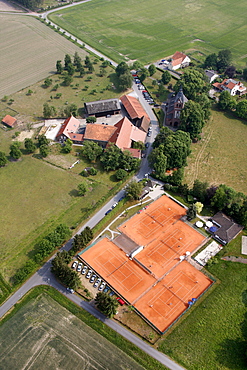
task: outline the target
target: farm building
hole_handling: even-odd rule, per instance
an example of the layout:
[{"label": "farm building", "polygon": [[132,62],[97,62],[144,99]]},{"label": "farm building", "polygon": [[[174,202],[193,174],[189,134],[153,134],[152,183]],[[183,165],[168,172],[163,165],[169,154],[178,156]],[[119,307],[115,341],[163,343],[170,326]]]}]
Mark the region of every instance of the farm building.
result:
[{"label": "farm building", "polygon": [[213,224],[213,225],[209,230],[215,239],[219,241],[224,245],[228,243],[233,239],[243,230],[243,226],[239,225],[236,223],[231,219],[221,212],[218,212],[213,216],[211,220]]},{"label": "farm building", "polygon": [[75,118],[76,117],[70,116],[72,117],[67,118],[62,125],[56,137],[56,140],[62,143],[68,139],[68,138],[73,141],[74,144],[82,143],[83,139],[83,135],[78,133],[78,130],[80,126],[80,121]]},{"label": "farm building", "polygon": [[16,127],[17,125],[17,119],[9,115],[7,115],[2,119],[2,123],[6,126],[10,128]]},{"label": "farm building", "polygon": [[131,149],[132,143],[140,141],[144,143],[146,137],[146,133],[139,129],[130,122],[128,118],[124,117],[118,122],[113,126],[98,124],[88,124],[85,129],[84,140],[88,140],[93,141],[97,143],[104,148],[107,147],[108,143],[112,143],[122,150],[129,150],[132,155],[139,158],[140,154],[140,151]]},{"label": "farm building", "polygon": [[125,95],[120,98],[121,102],[123,105],[133,123],[142,130],[147,133],[150,122],[150,121],[149,117],[144,109],[140,103],[139,100],[134,97],[126,95]]},{"label": "farm building", "polygon": [[188,100],[184,94],[183,93],[182,86],[179,91],[176,95],[172,94],[170,96],[167,101],[166,110],[166,114],[165,123],[167,126],[178,127],[180,124],[180,114],[185,104]]},{"label": "farm building", "polygon": [[240,81],[236,81],[232,79],[226,79],[221,83],[217,83],[219,82],[214,83],[213,86],[216,90],[221,92],[223,91],[227,91],[233,96],[237,95],[242,96],[240,95],[246,94],[246,88]]},{"label": "farm building", "polygon": [[88,116],[102,117],[103,116],[110,115],[119,114],[121,110],[120,103],[118,99],[106,99],[108,100],[103,100],[85,103],[84,102],[85,111]]},{"label": "farm building", "polygon": [[168,65],[168,69],[172,70],[176,70],[180,68],[184,68],[188,66],[191,61],[191,60],[188,56],[181,52],[176,51],[174,55],[171,58],[171,60],[169,64]]}]

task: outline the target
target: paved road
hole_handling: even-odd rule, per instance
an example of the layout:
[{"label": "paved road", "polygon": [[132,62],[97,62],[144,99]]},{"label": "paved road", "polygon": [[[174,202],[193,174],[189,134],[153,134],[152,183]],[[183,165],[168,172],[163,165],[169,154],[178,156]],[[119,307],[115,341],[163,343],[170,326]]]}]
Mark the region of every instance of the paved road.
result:
[{"label": "paved road", "polygon": [[[116,322],[107,318],[87,302],[80,299],[77,295],[71,294],[60,284],[55,279],[50,270],[52,258],[41,268],[8,299],[0,308],[0,317],[4,316],[18,300],[20,300],[32,287],[44,284],[52,286],[66,296],[72,301],[90,313],[137,346],[170,369],[175,370],[185,370],[181,366],[174,362],[170,358],[156,350],[129,331],[124,328]],[[152,131],[151,137],[146,138],[149,143],[149,147],[146,152],[146,158],[143,158],[140,170],[136,176],[136,180],[144,178],[146,174],[150,173],[150,168],[148,164],[147,157],[151,150],[151,144],[159,131],[159,125],[150,105],[146,101],[135,83],[133,83],[133,88],[141,103],[151,119]],[[121,190],[77,231],[78,234],[87,226],[93,228],[104,216],[106,211],[112,207],[113,203],[117,202],[124,194],[124,190]],[[85,45],[85,48],[91,51],[98,56],[110,61],[114,67],[118,65],[116,63],[88,45]],[[73,238],[71,238],[62,249],[68,250],[72,247]],[[59,9],[54,9],[42,14],[42,17],[47,20],[47,15]],[[63,8],[71,7],[91,0],[84,0],[84,1],[77,3],[64,6]],[[76,38],[65,30],[67,36],[71,36],[72,40]],[[84,44],[83,41],[77,39],[78,44]]]}]

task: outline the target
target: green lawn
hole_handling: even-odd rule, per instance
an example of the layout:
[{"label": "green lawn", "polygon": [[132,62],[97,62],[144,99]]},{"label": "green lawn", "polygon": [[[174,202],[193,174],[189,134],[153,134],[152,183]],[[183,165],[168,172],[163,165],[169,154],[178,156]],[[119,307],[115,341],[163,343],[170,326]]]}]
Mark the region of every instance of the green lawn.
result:
[{"label": "green lawn", "polygon": [[56,61],[63,58],[66,53],[73,55],[77,51],[81,57],[85,57],[86,52],[33,17],[23,15],[11,14],[2,14],[0,16],[0,30],[1,36],[0,45],[2,50],[0,64],[0,92],[0,99],[5,95],[9,95],[45,78],[51,73],[55,72]]},{"label": "green lawn", "polygon": [[[8,102],[0,101],[0,118],[4,117],[5,114],[9,114],[18,118],[24,123],[43,120],[43,104],[46,103],[55,107],[57,112],[56,116],[60,118],[64,116],[63,113],[64,108],[69,104],[75,104],[79,110],[79,115],[83,114],[82,109],[84,106],[84,102],[113,98],[117,98],[120,96],[120,92],[116,89],[111,87],[115,80],[114,68],[110,67],[105,68],[106,75],[102,77],[99,76],[99,72],[102,62],[97,59],[97,64],[93,64],[95,71],[91,74],[86,74],[82,79],[77,71],[74,75],[72,84],[69,86],[63,86],[63,79],[62,75],[55,75],[48,77],[52,79],[52,85],[46,89],[44,86],[44,79],[32,85],[8,96]],[[66,52],[61,56],[62,64],[64,64],[64,59]],[[9,100],[10,98],[15,101],[9,106]],[[56,98],[56,94],[62,94],[60,98]],[[91,56],[90,59],[94,63],[95,58]],[[54,90],[54,85],[58,85],[58,89]],[[32,91],[31,95],[28,94],[28,90]],[[11,112],[11,108],[18,113]],[[73,54],[70,54],[73,62]],[[54,61],[54,69],[56,63]],[[82,58],[83,63],[85,58]]]},{"label": "green lawn", "polygon": [[220,283],[201,303],[194,311],[177,326],[174,329],[160,344],[160,350],[172,357],[181,364],[188,370],[242,370],[246,369],[246,340],[247,336],[246,307],[247,302],[246,297],[246,282],[247,266],[243,264],[219,261],[219,263],[214,265],[210,268],[210,272],[220,279]]},{"label": "green lawn", "polygon": [[207,181],[211,184],[218,185],[222,183],[246,194],[247,192],[247,148],[246,144],[247,138],[247,127],[246,122],[235,118],[233,115],[227,114],[213,109],[211,118],[203,130],[202,140],[196,144],[192,144],[192,153],[188,159],[188,166],[185,171],[185,182],[192,186],[195,179],[202,181]]},{"label": "green lawn", "polygon": [[246,2],[242,1],[232,3],[232,0],[217,0],[213,2],[209,0],[193,0],[185,2],[181,0],[170,1],[158,0],[151,1],[145,0],[139,2],[132,0],[110,0],[94,0],[87,3],[71,8],[60,10],[50,15],[50,19],[76,36],[116,61],[137,59],[145,63],[151,62],[163,57],[171,55],[177,50],[184,51],[192,51],[199,50],[204,54],[224,48],[228,48],[232,50],[234,57],[240,64],[244,65],[246,61],[247,48],[246,41],[246,14],[247,6]]}]

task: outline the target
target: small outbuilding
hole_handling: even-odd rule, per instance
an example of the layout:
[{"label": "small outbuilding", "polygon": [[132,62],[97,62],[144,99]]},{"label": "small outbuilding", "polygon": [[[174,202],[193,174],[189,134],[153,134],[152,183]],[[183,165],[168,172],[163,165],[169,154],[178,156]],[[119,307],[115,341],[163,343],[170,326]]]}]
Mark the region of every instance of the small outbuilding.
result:
[{"label": "small outbuilding", "polygon": [[233,239],[242,231],[244,227],[236,223],[231,219],[221,212],[218,212],[213,216],[211,220],[213,224],[213,226],[209,228],[210,233],[212,234],[214,238],[224,245],[228,243]]},{"label": "small outbuilding", "polygon": [[16,127],[17,125],[17,119],[9,115],[7,115],[2,119],[2,123],[6,126],[10,128]]}]

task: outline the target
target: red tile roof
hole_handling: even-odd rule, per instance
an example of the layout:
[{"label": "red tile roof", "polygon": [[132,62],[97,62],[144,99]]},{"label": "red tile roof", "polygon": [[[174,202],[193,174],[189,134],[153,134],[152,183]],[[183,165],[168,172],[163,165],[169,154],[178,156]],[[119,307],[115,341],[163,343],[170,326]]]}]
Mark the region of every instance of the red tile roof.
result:
[{"label": "red tile roof", "polygon": [[110,142],[112,142],[121,149],[123,150],[123,148],[129,148],[131,145],[131,140],[132,124],[128,119],[127,117],[124,117],[117,123],[113,126],[117,129],[113,135],[110,140]]},{"label": "red tile roof", "polygon": [[2,123],[3,123],[8,126],[12,128],[13,127],[17,124],[17,122],[16,118],[13,117],[9,115],[7,115],[2,119]]},{"label": "red tile roof", "polygon": [[71,141],[83,142],[84,136],[83,134],[73,133],[68,133],[69,139],[73,140]]},{"label": "red tile roof", "polygon": [[77,131],[80,125],[80,121],[78,120],[73,116],[72,116],[68,118],[67,118],[62,125],[56,137],[58,140],[61,135],[64,135],[69,138],[69,134],[74,133]]},{"label": "red tile roof", "polygon": [[127,111],[131,119],[135,119],[137,118],[139,119],[143,117],[143,116],[149,119],[149,118],[146,112],[138,100],[134,97],[126,95],[125,95],[120,98],[120,99],[122,103]]},{"label": "red tile roof", "polygon": [[183,53],[178,51],[176,51],[174,55],[172,57],[172,65],[175,66],[181,64],[186,57],[187,56]]},{"label": "red tile roof", "polygon": [[141,157],[141,151],[140,149],[130,148],[123,148],[124,152],[125,150],[129,151],[132,156],[132,157],[140,159]]},{"label": "red tile roof", "polygon": [[116,127],[114,126],[105,125],[101,124],[97,124],[93,123],[95,124],[87,124],[85,131],[84,138],[84,139],[91,140],[107,142],[111,139],[112,135],[115,133],[116,129]]}]

